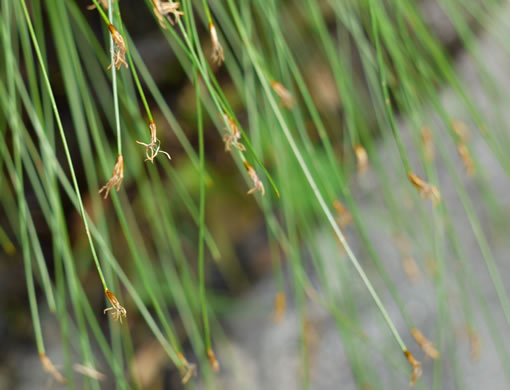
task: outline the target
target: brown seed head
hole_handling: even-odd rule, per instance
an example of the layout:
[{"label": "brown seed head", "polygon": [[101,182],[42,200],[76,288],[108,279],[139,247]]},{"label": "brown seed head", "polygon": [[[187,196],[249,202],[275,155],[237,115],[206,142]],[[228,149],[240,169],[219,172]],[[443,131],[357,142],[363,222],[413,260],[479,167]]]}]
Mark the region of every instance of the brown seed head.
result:
[{"label": "brown seed head", "polygon": [[441,198],[440,192],[437,187],[428,183],[412,172],[408,172],[408,178],[411,183],[418,191],[421,195],[423,199],[427,199],[427,198],[431,199],[434,205],[440,202]]},{"label": "brown seed head", "polygon": [[128,65],[125,57],[127,49],[124,40],[122,36],[115,27],[111,24],[109,24],[108,27],[110,31],[113,41],[115,45],[113,63],[109,65],[107,69],[110,69],[113,65],[117,70],[121,70],[120,69],[123,64],[128,69]]},{"label": "brown seed head", "polygon": [[196,375],[196,365],[194,364],[190,364],[181,352],[178,352],[178,357],[181,361],[183,366],[179,366],[179,370],[181,371],[182,376],[181,383],[186,384],[189,380],[191,377]]},{"label": "brown seed head", "polygon": [[155,122],[151,121],[149,124],[149,128],[151,137],[151,140],[149,144],[143,143],[137,140],[136,142],[146,148],[146,157],[145,161],[149,161],[153,164],[154,159],[158,154],[160,152],[164,154],[171,160],[170,155],[166,152],[160,149],[160,141],[157,137],[157,131]]},{"label": "brown seed head", "polygon": [[355,145],[354,150],[356,156],[358,169],[358,173],[361,174],[365,172],[368,168],[369,164],[368,157],[367,153],[363,146],[359,144]]},{"label": "brown seed head", "polygon": [[422,349],[424,351],[425,355],[432,359],[437,360],[440,358],[440,353],[435,347],[433,343],[424,336],[420,330],[416,328],[412,328],[411,333],[417,343]]},{"label": "brown seed head", "polygon": [[248,194],[252,194],[258,191],[260,191],[263,197],[265,193],[263,182],[262,184],[262,182],[259,178],[254,168],[246,161],[245,160],[244,165],[248,174],[254,185],[255,186],[246,193]]},{"label": "brown seed head", "polygon": [[[172,26],[173,25],[179,22],[180,16],[185,14],[177,8],[181,7],[179,2],[167,2],[163,0],[152,0],[154,13],[158,20],[162,28],[166,29],[165,20],[168,20]],[[173,18],[169,17],[173,14]]]},{"label": "brown seed head", "polygon": [[[105,9],[108,9],[108,0],[98,0],[99,4]],[[90,4],[92,5],[87,6],[88,11],[89,10],[93,10],[97,8],[95,4]],[[113,4],[115,0],[112,0],[112,6]]]},{"label": "brown seed head", "polygon": [[337,200],[333,200],[333,207],[337,213],[338,215],[338,223],[341,228],[343,228],[351,224],[353,220],[353,218],[351,214],[341,201]]},{"label": "brown seed head", "polygon": [[272,80],[270,84],[272,88],[275,92],[280,98],[281,100],[281,104],[285,107],[289,109],[291,109],[294,104],[294,99],[292,95],[280,82]]},{"label": "brown seed head", "polygon": [[116,297],[110,290],[106,289],[105,290],[105,295],[109,301],[112,306],[104,310],[105,315],[107,311],[113,310],[112,315],[112,319],[116,320],[118,319],[122,324],[122,319],[127,317],[127,313],[126,309],[122,306],[121,306]]},{"label": "brown seed head", "polygon": [[210,22],[209,26],[210,34],[213,47],[213,48],[211,56],[212,61],[215,63],[220,67],[224,60],[224,53],[223,48],[219,41],[216,29],[214,24]]},{"label": "brown seed head", "polygon": [[433,161],[435,157],[435,150],[434,148],[432,132],[430,128],[426,126],[423,126],[421,130],[421,136],[423,144],[424,149],[425,157],[429,162]]},{"label": "brown seed head", "polygon": [[112,176],[104,186],[99,190],[99,195],[105,190],[104,200],[108,197],[109,192],[112,188],[116,187],[116,191],[118,192],[122,183],[124,176],[124,164],[123,155],[119,154],[116,159],[116,161],[113,170]]},{"label": "brown seed head", "polygon": [[219,372],[220,367],[219,363],[216,358],[215,355],[214,351],[212,349],[208,349],[207,351],[207,355],[209,359],[211,367],[214,372]]},{"label": "brown seed head", "polygon": [[227,132],[223,137],[223,140],[225,144],[225,151],[229,153],[231,146],[235,146],[238,150],[243,152],[246,151],[245,146],[238,141],[241,139],[241,133],[234,119],[229,117],[227,114],[223,114],[223,118],[226,123],[227,121],[228,127],[226,128]]},{"label": "brown seed head", "polygon": [[48,373],[59,383],[66,383],[67,379],[63,376],[62,375],[53,364],[49,358],[45,353],[40,353],[39,356],[42,365],[44,370]]},{"label": "brown seed head", "polygon": [[406,358],[410,364],[412,368],[411,376],[411,380],[409,384],[410,386],[414,386],[418,379],[421,377],[422,373],[421,363],[415,359],[413,355],[407,350],[406,351],[405,349],[404,354]]},{"label": "brown seed head", "polygon": [[277,323],[281,321],[285,315],[286,307],[286,296],[284,292],[277,292],[275,296],[274,303],[273,322]]},{"label": "brown seed head", "polygon": [[457,136],[461,142],[467,142],[469,139],[469,130],[465,123],[459,120],[452,120],[451,122],[451,126],[453,131]]},{"label": "brown seed head", "polygon": [[466,144],[464,143],[460,143],[457,145],[457,149],[460,156],[463,164],[468,175],[471,176],[474,174],[475,168],[474,163],[468,148]]}]

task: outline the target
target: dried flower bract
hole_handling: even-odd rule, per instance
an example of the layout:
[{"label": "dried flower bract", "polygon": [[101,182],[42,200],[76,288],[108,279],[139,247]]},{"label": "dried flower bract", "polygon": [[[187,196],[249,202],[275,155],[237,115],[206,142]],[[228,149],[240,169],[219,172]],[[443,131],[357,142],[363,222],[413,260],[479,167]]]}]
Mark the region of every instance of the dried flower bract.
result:
[{"label": "dried flower bract", "polygon": [[111,69],[112,65],[119,71],[123,64],[128,69],[128,65],[125,57],[127,49],[124,40],[122,36],[115,27],[111,24],[107,27],[109,28],[113,41],[115,45],[113,63],[109,65],[107,69]]},{"label": "dried flower bract", "polygon": [[214,372],[219,372],[220,368],[219,362],[217,360],[214,352],[212,349],[208,349],[207,351],[207,355],[210,362],[211,367]]},{"label": "dried flower bract", "polygon": [[417,343],[422,349],[424,351],[425,355],[432,359],[437,360],[440,358],[440,353],[435,347],[433,343],[424,336],[420,330],[416,328],[412,328],[411,333]]},{"label": "dried flower bract", "polygon": [[474,174],[475,170],[475,166],[467,145],[464,143],[460,143],[457,145],[457,149],[467,174],[471,176]]},{"label": "dried flower bract", "polygon": [[109,193],[115,186],[117,193],[119,190],[124,177],[124,162],[122,154],[117,156],[113,171],[112,176],[104,186],[98,191],[100,195],[104,190],[105,192],[104,198],[105,200],[108,196]]},{"label": "dried flower bract", "polygon": [[52,376],[58,383],[66,383],[67,381],[65,377],[61,374],[53,364],[49,358],[45,353],[40,353],[39,356],[42,365],[44,370]]},{"label": "dried flower bract", "polygon": [[[99,4],[105,9],[108,9],[108,0],[98,0]],[[92,5],[87,6],[88,11],[89,10],[93,10],[97,8],[95,4],[90,4]],[[112,0],[112,6],[113,4],[115,0]]]},{"label": "dried flower bract", "polygon": [[286,309],[286,296],[284,292],[277,292],[275,296],[274,303],[273,321],[277,323],[281,321],[284,318]]},{"label": "dried flower bract", "polygon": [[220,67],[224,60],[224,53],[223,48],[219,41],[215,25],[211,22],[209,25],[210,34],[213,47],[212,53],[211,56],[212,61],[218,65]]},{"label": "dried flower bract", "polygon": [[179,370],[181,371],[182,377],[181,381],[184,385],[188,382],[191,377],[196,375],[196,365],[194,364],[190,364],[181,352],[178,352],[178,357],[181,361],[183,366],[179,366]]},{"label": "dried flower bract", "polygon": [[422,370],[421,363],[415,359],[413,355],[407,350],[406,351],[405,349],[404,354],[406,358],[410,364],[412,368],[411,376],[411,380],[409,384],[410,386],[414,386],[419,378],[420,378],[422,374]]},{"label": "dried flower bract", "polygon": [[104,311],[105,315],[107,311],[113,310],[112,313],[112,318],[115,320],[119,320],[121,324],[122,323],[122,319],[127,317],[127,313],[126,309],[122,306],[121,306],[116,297],[110,290],[106,289],[105,290],[105,295],[109,301],[112,306],[108,308],[104,309]]},{"label": "dried flower bract", "polygon": [[435,152],[432,135],[432,132],[430,128],[426,126],[423,126],[421,130],[421,136],[423,144],[425,157],[429,162],[433,161],[435,157]]},{"label": "dried flower bract", "polygon": [[412,172],[408,172],[408,176],[409,180],[418,191],[421,195],[423,199],[431,199],[434,205],[440,202],[441,198],[440,192],[437,187],[428,183]]},{"label": "dried flower bract", "polygon": [[369,165],[368,156],[366,151],[362,145],[358,144],[354,146],[354,149],[357,161],[358,173],[361,174],[367,171]]},{"label": "dried flower bract", "polygon": [[262,192],[261,193],[263,197],[265,193],[263,182],[262,184],[262,182],[259,178],[254,168],[249,163],[245,161],[244,164],[248,174],[254,185],[255,186],[246,193],[250,195],[258,191]]},{"label": "dried flower bract", "polygon": [[[179,2],[168,2],[161,0],[152,0],[154,13],[158,20],[162,28],[166,29],[165,19],[169,21],[171,25],[178,23],[180,16],[185,14],[177,8],[181,7]],[[173,20],[169,15],[173,15],[174,16]]]},{"label": "dried flower bract", "polygon": [[102,373],[91,367],[80,364],[73,364],[73,369],[78,373],[96,380],[103,381],[106,379],[106,375]]},{"label": "dried flower bract", "polygon": [[352,215],[351,214],[341,201],[337,200],[333,200],[333,207],[337,213],[338,215],[338,223],[341,228],[343,228],[347,226],[352,223],[353,219]]},{"label": "dried flower bract", "polygon": [[136,142],[146,148],[146,161],[151,161],[153,164],[154,159],[158,154],[160,152],[164,154],[171,160],[170,156],[167,152],[160,150],[160,141],[157,137],[156,123],[152,120],[149,125],[150,133],[151,137],[151,141],[148,145],[137,140]]},{"label": "dried flower bract", "polygon": [[289,109],[291,109],[294,104],[294,99],[292,95],[280,82],[276,81],[273,80],[270,84],[272,88],[280,98],[281,100],[281,104],[285,107]]},{"label": "dried flower bract", "polygon": [[235,147],[239,150],[244,152],[246,150],[245,146],[238,141],[241,139],[241,133],[234,119],[230,118],[227,114],[223,114],[223,118],[228,124],[227,133],[223,135],[223,140],[225,144],[225,151],[229,153],[231,146]]}]

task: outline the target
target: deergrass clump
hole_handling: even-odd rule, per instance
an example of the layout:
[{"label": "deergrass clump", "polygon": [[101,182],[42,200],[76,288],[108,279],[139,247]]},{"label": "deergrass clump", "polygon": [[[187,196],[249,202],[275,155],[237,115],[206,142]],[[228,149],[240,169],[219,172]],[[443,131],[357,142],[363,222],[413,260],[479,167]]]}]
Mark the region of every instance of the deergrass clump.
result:
[{"label": "deergrass clump", "polygon": [[[504,49],[508,48],[501,31],[491,29],[504,5],[492,0],[483,6],[476,0],[438,0],[438,5],[451,22],[456,38],[471,58],[482,91],[479,99],[458,69],[446,43],[440,41],[420,3],[401,0],[329,1],[133,1],[94,0],[89,10],[79,1],[1,0],[0,130],[5,141],[0,144],[0,243],[5,253],[22,258],[28,295],[35,341],[42,369],[58,382],[77,387],[77,378],[88,387],[138,388],[137,379],[124,368],[139,359],[140,345],[155,339],[163,360],[176,366],[183,384],[198,378],[203,388],[213,388],[237,375],[247,381],[249,372],[260,372],[239,362],[224,317],[247,316],[245,334],[262,334],[250,328],[259,316],[265,318],[264,326],[284,332],[291,323],[296,326],[303,375],[298,382],[313,389],[324,355],[350,363],[337,369],[350,371],[356,388],[399,388],[410,379],[410,386],[432,383],[437,388],[448,382],[447,371],[462,388],[464,374],[455,339],[455,326],[462,322],[473,360],[482,359],[481,343],[492,343],[496,348],[490,365],[502,365],[501,380],[510,385],[510,359],[498,328],[510,326],[510,302],[498,261],[495,234],[486,216],[497,219],[500,232],[509,228],[500,183],[507,184],[510,170],[508,126],[500,109],[508,92],[479,50],[477,31],[482,29]],[[274,272],[272,312],[259,313],[259,304],[233,311],[232,296],[243,290],[252,278],[247,262],[259,276],[272,266]],[[48,309],[58,322],[64,361],[63,371],[56,368],[46,354],[45,320],[38,314]],[[315,306],[326,312],[344,348],[323,354],[323,334],[313,320]],[[406,345],[414,340],[434,366],[421,365]],[[93,298],[101,287],[112,320],[107,322]],[[136,131],[149,123],[149,142],[140,142]],[[171,145],[172,157],[160,147],[156,119],[166,145]],[[253,201],[240,192],[243,178],[249,182],[248,195],[260,193]],[[417,308],[436,306],[426,313],[433,326],[417,322],[425,316]],[[150,165],[161,152],[170,163]],[[491,175],[496,164],[501,174],[496,185]],[[361,315],[369,307],[379,312],[380,316]],[[416,191],[436,207],[417,201]],[[472,245],[480,252],[472,266]],[[257,350],[270,350],[271,345],[261,344]],[[109,202],[101,202],[115,189]],[[487,279],[479,277],[483,265]],[[111,176],[102,187],[100,178]],[[81,247],[86,236],[89,250]],[[455,306],[445,303],[455,296]],[[425,335],[436,335],[433,343]]]}]

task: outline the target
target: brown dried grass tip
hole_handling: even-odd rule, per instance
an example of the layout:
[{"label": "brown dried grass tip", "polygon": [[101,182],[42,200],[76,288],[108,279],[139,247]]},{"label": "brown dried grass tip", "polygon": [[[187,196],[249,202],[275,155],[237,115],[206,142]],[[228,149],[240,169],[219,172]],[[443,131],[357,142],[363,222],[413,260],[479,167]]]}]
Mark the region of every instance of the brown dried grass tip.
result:
[{"label": "brown dried grass tip", "polygon": [[53,364],[49,358],[45,353],[40,353],[39,356],[42,365],[44,370],[52,376],[57,382],[62,384],[67,382],[67,380],[58,370]]},{"label": "brown dried grass tip", "polygon": [[230,118],[227,114],[223,114],[223,118],[228,125],[227,132],[223,135],[223,140],[225,144],[225,151],[230,153],[231,149],[231,145],[235,147],[240,151],[244,152],[246,150],[245,146],[238,141],[241,139],[241,133],[234,119]]},{"label": "brown dried grass tip", "polygon": [[103,381],[106,379],[106,375],[99,371],[91,367],[85,365],[79,364],[74,364],[73,367],[74,371],[78,373],[88,377],[99,381]]},{"label": "brown dried grass tip", "polygon": [[210,24],[209,22],[209,28],[212,44],[213,45],[211,57],[212,61],[220,67],[224,60],[224,53],[223,48],[219,41],[215,25],[211,22]]},{"label": "brown dried grass tip", "polygon": [[473,176],[475,171],[475,166],[472,157],[466,144],[461,142],[457,145],[457,149],[465,169],[468,176]]},{"label": "brown dried grass tip", "polygon": [[106,289],[105,290],[105,295],[109,301],[112,306],[108,308],[104,309],[104,311],[105,315],[107,311],[113,310],[111,314],[113,320],[119,320],[122,325],[122,319],[127,317],[127,313],[126,309],[122,306],[121,306],[116,297],[110,290]]},{"label": "brown dried grass tip", "polygon": [[341,201],[337,200],[333,200],[333,207],[337,213],[338,215],[338,223],[341,228],[343,228],[351,224],[353,220],[353,218],[351,214]]},{"label": "brown dried grass tip", "polygon": [[274,310],[272,318],[275,323],[279,322],[284,318],[286,309],[286,296],[284,292],[277,292],[275,296],[274,303]]},{"label": "brown dried grass tip", "polygon": [[164,154],[171,160],[170,156],[167,152],[160,150],[160,141],[157,137],[156,123],[152,120],[149,124],[151,139],[150,144],[146,144],[136,140],[136,142],[146,148],[146,157],[145,161],[149,161],[153,164],[154,159],[158,154],[160,152]]},{"label": "brown dried grass tip", "polygon": [[270,84],[272,88],[275,92],[280,98],[281,100],[281,104],[285,107],[289,109],[291,109],[294,104],[294,99],[292,95],[280,82],[273,80]]},{"label": "brown dried grass tip", "polygon": [[108,196],[109,193],[115,186],[118,193],[119,190],[124,177],[124,164],[123,155],[119,154],[116,159],[116,161],[113,170],[112,177],[108,181],[98,192],[100,195],[104,190],[105,192],[104,198],[105,200]]},{"label": "brown dried grass tip", "polygon": [[433,343],[424,336],[420,330],[416,328],[412,328],[411,333],[417,343],[422,349],[424,351],[425,355],[432,359],[437,360],[440,358],[440,354]]},{"label": "brown dried grass tip", "polygon": [[409,382],[410,387],[414,386],[417,381],[421,376],[422,374],[422,370],[421,363],[415,359],[413,355],[407,350],[405,350],[404,353],[405,356],[412,368],[410,384]]},{"label": "brown dried grass tip", "polygon": [[[98,0],[99,4],[105,9],[108,9],[108,0]],[[93,10],[97,8],[95,4],[90,4],[92,5],[87,6],[87,10]],[[112,6],[113,4],[115,0],[112,0]]]},{"label": "brown dried grass tip", "polygon": [[254,168],[246,161],[244,161],[244,165],[246,169],[248,174],[254,185],[254,187],[247,192],[248,195],[252,194],[258,191],[260,191],[263,197],[265,193],[263,182],[262,184],[262,182],[259,178]]},{"label": "brown dried grass tip", "polygon": [[366,151],[362,145],[358,144],[354,146],[354,150],[357,161],[358,173],[361,174],[367,171],[369,165],[368,156]]},{"label": "brown dried grass tip", "polygon": [[[181,7],[179,2],[166,2],[162,0],[152,0],[153,6],[153,11],[163,29],[166,29],[165,20],[168,20],[171,25],[179,22],[180,16],[185,14],[177,8]],[[173,15],[174,16],[173,20],[169,15]]]},{"label": "brown dried grass tip", "polygon": [[457,136],[461,142],[466,142],[469,140],[470,134],[469,130],[466,124],[460,120],[452,120],[451,123],[451,127],[453,131]]},{"label": "brown dried grass tip", "polygon": [[197,371],[196,370],[196,365],[194,364],[190,364],[181,352],[178,352],[178,357],[181,361],[183,365],[179,366],[179,370],[180,370],[182,375],[182,379],[181,380],[182,384],[186,384],[192,376],[196,376]]},{"label": "brown dried grass tip", "polygon": [[121,70],[120,69],[123,64],[128,69],[128,65],[125,57],[127,49],[124,40],[122,36],[116,28],[111,24],[109,24],[108,27],[110,31],[113,41],[115,45],[113,63],[108,66],[108,70],[112,68],[112,64],[117,70]]},{"label": "brown dried grass tip", "polygon": [[408,172],[408,178],[411,183],[418,191],[421,195],[423,199],[431,199],[434,205],[437,205],[441,200],[441,196],[439,191],[437,187],[428,183],[412,172]]},{"label": "brown dried grass tip", "polygon": [[219,372],[220,368],[219,362],[217,360],[214,352],[212,349],[208,349],[207,351],[207,355],[210,362],[211,367],[214,372]]}]

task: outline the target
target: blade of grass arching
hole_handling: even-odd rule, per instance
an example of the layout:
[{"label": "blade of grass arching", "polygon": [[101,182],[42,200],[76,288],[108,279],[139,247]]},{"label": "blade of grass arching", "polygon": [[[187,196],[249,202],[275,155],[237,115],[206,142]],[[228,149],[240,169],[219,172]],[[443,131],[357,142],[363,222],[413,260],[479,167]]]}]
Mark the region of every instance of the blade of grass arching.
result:
[{"label": "blade of grass arching", "polygon": [[284,120],[279,108],[272,95],[267,81],[264,74],[256,62],[256,57],[253,52],[249,42],[246,38],[243,26],[240,22],[239,16],[232,1],[227,0],[237,27],[246,46],[252,60],[269,102],[272,107],[290,147],[298,162],[326,218],[332,227],[335,233],[346,249],[348,256],[370,293],[382,315],[397,343],[403,351],[407,351],[404,343],[372,285],[351,249],[347,243],[344,236],[338,227],[329,209],[326,204],[322,195],[319,191],[316,183],[303,159],[299,149],[292,136]]}]

